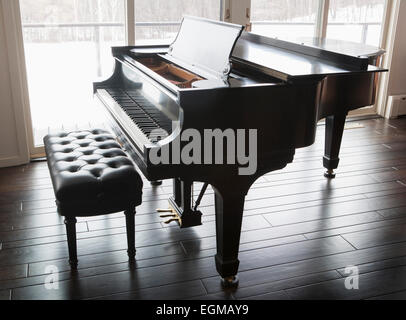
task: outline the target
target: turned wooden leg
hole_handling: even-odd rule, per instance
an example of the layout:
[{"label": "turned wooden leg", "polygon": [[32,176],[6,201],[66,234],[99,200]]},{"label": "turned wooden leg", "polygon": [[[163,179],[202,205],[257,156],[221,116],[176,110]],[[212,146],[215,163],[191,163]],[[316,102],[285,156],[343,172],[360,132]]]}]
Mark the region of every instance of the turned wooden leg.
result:
[{"label": "turned wooden leg", "polygon": [[220,193],[217,189],[215,192],[216,230],[217,236],[217,253],[215,257],[216,268],[222,278],[222,283],[224,287],[234,287],[238,285],[238,279],[237,275],[239,264],[238,255],[241,229],[245,197],[240,193],[230,193],[226,191]]},{"label": "turned wooden leg", "polygon": [[335,176],[334,170],[338,167],[339,161],[339,155],[342,139],[345,123],[346,117],[346,113],[342,113],[344,114],[333,115],[326,118],[325,139],[325,154],[323,160],[323,165],[327,170],[324,176],[328,178],[334,178]]},{"label": "turned wooden leg", "polygon": [[76,270],[78,265],[77,252],[76,231],[76,225],[77,219],[74,217],[66,217],[65,220],[66,230],[68,243],[69,255],[69,261],[71,268],[71,269]]},{"label": "turned wooden leg", "polygon": [[134,260],[135,258],[136,253],[135,244],[135,208],[133,205],[132,207],[125,211],[126,221],[127,241],[128,247],[128,251],[127,249],[129,260]]}]

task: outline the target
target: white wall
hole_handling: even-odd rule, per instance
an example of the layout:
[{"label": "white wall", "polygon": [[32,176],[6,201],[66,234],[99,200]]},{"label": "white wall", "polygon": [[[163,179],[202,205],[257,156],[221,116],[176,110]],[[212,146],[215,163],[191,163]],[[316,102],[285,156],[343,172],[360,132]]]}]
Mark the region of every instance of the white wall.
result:
[{"label": "white wall", "polygon": [[388,96],[395,95],[406,94],[406,0],[401,0],[400,3],[399,14],[397,24],[393,55],[390,71],[388,91]]},{"label": "white wall", "polygon": [[0,3],[0,167],[13,166],[25,163],[29,161],[29,153],[27,143],[25,126],[24,121],[24,115],[21,96],[18,98],[19,92],[18,74],[19,70],[14,69],[16,57],[10,54],[16,50],[12,46],[14,40],[13,33],[6,35],[7,25],[14,18],[6,15],[5,1],[1,0]]}]

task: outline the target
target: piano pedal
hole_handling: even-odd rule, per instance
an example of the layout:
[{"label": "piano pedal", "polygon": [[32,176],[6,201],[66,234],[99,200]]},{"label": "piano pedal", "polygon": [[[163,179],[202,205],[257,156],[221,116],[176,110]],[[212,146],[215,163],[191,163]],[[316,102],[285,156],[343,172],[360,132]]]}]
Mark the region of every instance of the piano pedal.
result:
[{"label": "piano pedal", "polygon": [[[182,225],[182,221],[180,216],[178,215],[174,209],[170,208],[166,209],[157,209],[157,212],[160,213],[165,213],[160,215],[160,218],[171,218],[168,220],[164,221],[165,224],[169,224],[172,222],[178,222],[180,226]],[[169,214],[164,214],[167,213]]]},{"label": "piano pedal", "polygon": [[179,224],[180,225],[181,225],[181,221],[180,217],[176,216],[174,217],[176,218],[172,218],[164,222],[166,224],[170,224],[172,222],[178,222]]},{"label": "piano pedal", "polygon": [[174,210],[171,208],[167,208],[169,209],[157,209],[156,211],[159,213],[171,213],[175,214]]},{"label": "piano pedal", "polygon": [[176,217],[176,214],[163,214],[159,216],[161,217],[159,218],[169,218],[167,217],[172,218]]}]

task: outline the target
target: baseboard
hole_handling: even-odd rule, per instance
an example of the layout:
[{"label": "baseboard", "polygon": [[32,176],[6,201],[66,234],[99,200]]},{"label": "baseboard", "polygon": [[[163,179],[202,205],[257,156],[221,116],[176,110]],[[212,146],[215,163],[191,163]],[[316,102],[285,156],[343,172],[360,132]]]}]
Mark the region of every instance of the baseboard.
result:
[{"label": "baseboard", "polygon": [[[352,122],[368,120],[379,119],[383,118],[382,116],[375,114],[373,115],[362,115],[348,116],[346,120],[346,122]],[[325,119],[321,120],[320,120],[317,125],[320,126],[324,126],[325,124]]]},{"label": "baseboard", "polygon": [[10,167],[22,165],[28,163],[25,159],[21,159],[21,157],[15,156],[14,157],[2,158],[0,158],[0,168]]},{"label": "baseboard", "polygon": [[393,119],[401,116],[406,115],[406,95],[395,95],[393,96],[389,96],[388,99],[387,107],[385,115],[385,117],[389,119]]}]

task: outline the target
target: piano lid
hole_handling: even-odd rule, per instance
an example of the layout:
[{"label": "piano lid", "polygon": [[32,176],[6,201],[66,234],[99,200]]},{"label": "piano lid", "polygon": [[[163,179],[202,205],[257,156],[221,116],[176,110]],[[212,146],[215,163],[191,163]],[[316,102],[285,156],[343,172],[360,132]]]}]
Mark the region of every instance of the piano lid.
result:
[{"label": "piano lid", "polygon": [[[262,72],[285,81],[303,78],[314,77],[318,78],[323,76],[370,72],[381,72],[386,70],[369,65],[369,56],[364,52],[360,55],[354,54],[354,50],[350,48],[339,48],[339,42],[319,44],[302,42],[298,43],[290,42],[266,37],[251,33],[244,32],[238,41],[232,55],[232,61],[246,64]],[[381,54],[381,52],[376,52],[376,54]]]},{"label": "piano lid", "polygon": [[294,42],[303,45],[315,48],[318,48],[323,50],[340,54],[359,58],[364,57],[371,57],[375,58],[380,56],[384,54],[386,51],[380,48],[365,44],[342,40],[328,39],[324,39],[316,37],[299,37],[292,39],[285,39],[285,40]]},{"label": "piano lid", "polygon": [[185,16],[183,20],[177,37],[169,49],[168,53],[162,56],[166,59],[201,75],[209,79],[226,79],[231,71],[230,62],[231,55],[237,40],[241,34],[243,26],[201,18]]}]

